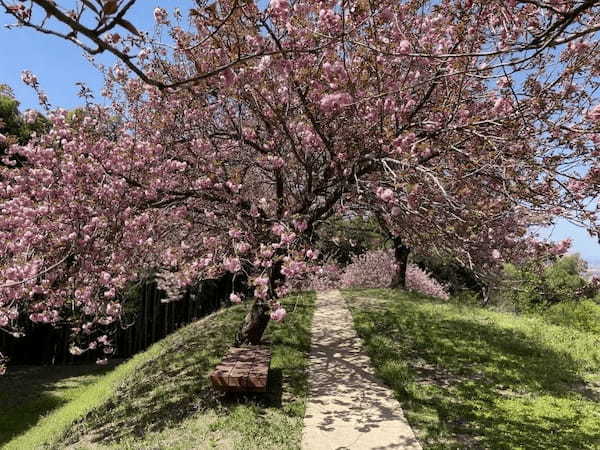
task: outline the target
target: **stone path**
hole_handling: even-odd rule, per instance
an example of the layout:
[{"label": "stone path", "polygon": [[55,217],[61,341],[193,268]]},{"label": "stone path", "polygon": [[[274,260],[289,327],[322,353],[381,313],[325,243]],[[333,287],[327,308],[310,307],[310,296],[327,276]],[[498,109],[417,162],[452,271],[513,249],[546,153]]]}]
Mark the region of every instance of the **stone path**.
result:
[{"label": "stone path", "polygon": [[399,403],[394,399],[392,391],[383,385],[374,377],[368,356],[361,349],[361,344],[352,324],[351,315],[340,292],[336,290],[317,294],[317,300],[312,329],[309,377],[310,388],[305,417],[302,444],[302,450],[391,449],[422,449],[405,418]]}]

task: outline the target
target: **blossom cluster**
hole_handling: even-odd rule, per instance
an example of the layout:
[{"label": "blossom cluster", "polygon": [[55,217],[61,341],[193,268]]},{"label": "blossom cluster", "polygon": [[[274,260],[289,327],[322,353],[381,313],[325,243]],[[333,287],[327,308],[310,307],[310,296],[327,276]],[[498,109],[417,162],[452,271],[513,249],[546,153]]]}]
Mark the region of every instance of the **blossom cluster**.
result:
[{"label": "blossom cluster", "polygon": [[312,271],[308,273],[306,278],[299,280],[294,284],[293,288],[297,290],[308,291],[308,290],[317,291],[324,291],[333,289],[337,289],[341,287],[341,279],[343,272],[342,268],[338,265],[334,263],[328,263],[321,265],[317,265]]}]

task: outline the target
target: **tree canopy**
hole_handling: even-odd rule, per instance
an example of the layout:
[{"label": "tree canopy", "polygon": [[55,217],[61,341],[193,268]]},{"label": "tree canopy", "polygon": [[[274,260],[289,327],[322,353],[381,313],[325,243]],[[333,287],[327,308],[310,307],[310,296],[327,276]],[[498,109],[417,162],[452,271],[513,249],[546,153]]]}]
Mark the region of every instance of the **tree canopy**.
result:
[{"label": "tree canopy", "polygon": [[[94,53],[110,51],[119,61],[106,71],[105,96],[112,102],[107,108],[89,104],[82,120],[68,120],[65,110],[51,113],[52,130],[27,145],[11,145],[8,154],[28,161],[21,169],[3,171],[0,183],[0,328],[15,333],[15,318],[26,313],[33,321],[70,324],[74,333],[74,354],[103,347],[107,355],[113,351],[107,331],[120,317],[119,291],[142,273],[156,270],[172,299],[191,281],[228,272],[247,277],[257,299],[237,338],[255,343],[271,316],[279,320],[286,316],[275,298],[287,292],[293,279],[310,270],[318,256],[311,238],[322,222],[333,216],[356,215],[375,217],[399,242],[422,253],[449,255],[475,270],[494,270],[502,262],[546,252],[563,253],[568,245],[535,241],[530,226],[550,224],[556,215],[578,220],[597,232],[598,156],[600,113],[596,95],[600,58],[597,39],[599,8],[594,1],[522,2],[456,0],[434,1],[272,1],[263,9],[253,1],[224,0],[191,8],[186,16],[157,7],[153,12],[158,27],[168,30],[171,42],[165,46],[124,19],[133,1],[77,2],[77,9],[64,12],[56,2],[35,0],[30,4],[0,0],[20,25],[48,32],[56,20],[73,29],[69,34],[54,32]],[[37,88],[35,75],[25,74],[24,81]],[[37,22],[40,7],[50,19]]]}]

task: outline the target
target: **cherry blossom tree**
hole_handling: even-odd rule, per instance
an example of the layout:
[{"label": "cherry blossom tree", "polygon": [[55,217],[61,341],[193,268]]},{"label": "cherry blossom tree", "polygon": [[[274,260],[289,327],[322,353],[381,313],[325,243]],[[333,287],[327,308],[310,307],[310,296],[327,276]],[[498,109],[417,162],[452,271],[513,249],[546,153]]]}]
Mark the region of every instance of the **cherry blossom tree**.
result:
[{"label": "cherry blossom tree", "polygon": [[[390,250],[372,250],[358,256],[345,268],[341,278],[341,286],[348,288],[383,288],[388,287],[394,280],[395,272],[396,258]],[[424,294],[445,300],[449,300],[449,295],[444,286],[441,284],[430,274],[413,264],[409,264],[407,270],[405,270],[407,288]]]},{"label": "cherry blossom tree", "polygon": [[[600,11],[595,1],[393,1],[273,0],[264,8],[251,1],[198,2],[185,19],[181,11],[153,10],[157,26],[170,32],[166,43],[140,31],[125,17],[135,1],[78,1],[64,10],[56,1],[0,2],[20,25],[62,37],[84,48],[91,55],[112,52],[118,63],[105,69],[108,107],[89,105],[80,121],[67,120],[64,110],[51,113],[52,131],[25,146],[11,145],[5,165],[20,156],[28,162],[23,168],[2,171],[0,185],[0,329],[16,334],[16,317],[25,313],[35,322],[66,323],[73,329],[73,353],[101,349],[107,355],[113,351],[108,331],[121,315],[120,290],[144,273],[156,272],[172,300],[192,281],[228,272],[247,278],[257,297],[237,336],[237,343],[258,343],[270,319],[283,320],[286,312],[276,301],[318,256],[310,244],[316,228],[330,217],[357,213],[378,218],[404,256],[408,249],[452,255],[471,267],[491,266],[534,250],[564,250],[533,241],[527,232],[532,224],[548,225],[559,214],[594,227],[598,213],[592,208],[598,183],[598,66],[597,35]],[[29,73],[23,80],[36,88],[38,80]],[[242,301],[240,293],[233,293],[232,302]]]}]

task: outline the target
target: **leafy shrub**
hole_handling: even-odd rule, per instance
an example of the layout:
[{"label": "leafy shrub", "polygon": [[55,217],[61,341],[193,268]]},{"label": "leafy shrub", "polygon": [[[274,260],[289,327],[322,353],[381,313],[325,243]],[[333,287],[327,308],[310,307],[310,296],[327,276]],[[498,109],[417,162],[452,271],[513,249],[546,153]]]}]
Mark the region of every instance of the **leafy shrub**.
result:
[{"label": "leafy shrub", "polygon": [[512,302],[517,312],[540,311],[554,304],[565,302],[575,302],[587,296],[594,296],[596,289],[593,284],[587,282],[581,275],[586,270],[586,263],[577,255],[570,255],[559,258],[551,264],[544,264],[534,261],[518,266],[508,263],[504,268],[504,274],[499,295]]},{"label": "leafy shrub", "polygon": [[552,306],[544,312],[544,317],[552,323],[559,325],[569,326],[585,332],[591,332],[600,334],[600,305],[589,299],[585,299],[581,301],[575,301],[563,302]]},{"label": "leafy shrub", "polygon": [[[346,267],[341,277],[341,286],[348,288],[379,288],[388,287],[391,283],[393,275],[396,270],[396,266],[393,254],[390,250],[373,250],[354,258],[353,262]],[[406,280],[407,288],[428,295],[448,300],[449,296],[444,287],[428,273],[415,265],[409,263],[406,274]]]},{"label": "leafy shrub", "polygon": [[[12,90],[6,85],[0,83],[0,133],[8,137],[10,136],[13,143],[24,144],[28,142],[34,132],[38,133],[42,133],[48,130],[50,123],[44,116],[36,112],[35,118],[31,123],[26,120],[26,114],[22,114],[19,110],[19,103],[14,97]],[[0,150],[8,145],[0,143]]]}]

